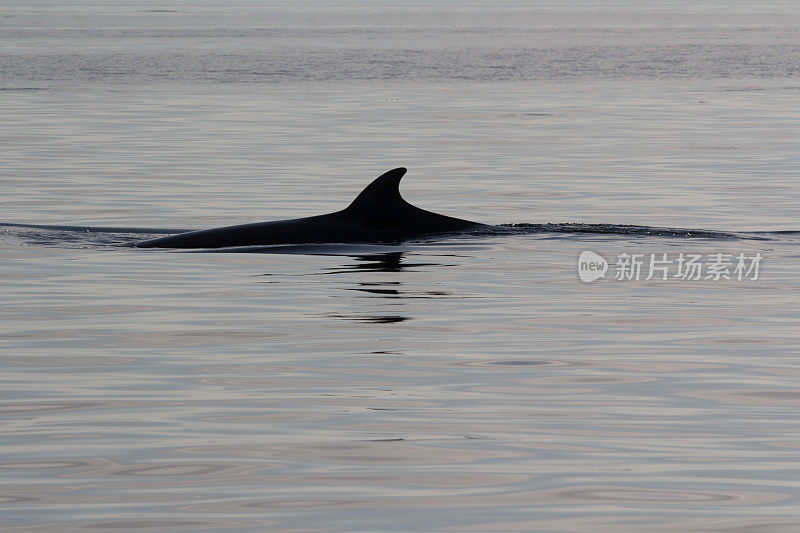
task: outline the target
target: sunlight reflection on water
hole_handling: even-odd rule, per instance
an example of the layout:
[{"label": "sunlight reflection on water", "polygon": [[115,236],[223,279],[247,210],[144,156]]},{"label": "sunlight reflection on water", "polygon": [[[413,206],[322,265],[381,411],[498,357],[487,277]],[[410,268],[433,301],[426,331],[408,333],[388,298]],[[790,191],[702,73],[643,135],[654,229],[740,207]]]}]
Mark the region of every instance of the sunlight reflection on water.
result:
[{"label": "sunlight reflection on water", "polygon": [[[414,204],[451,215],[491,223],[524,224],[513,231],[402,244],[270,247],[255,253],[202,253],[128,248],[141,234],[0,227],[0,420],[0,508],[4,531],[206,531],[323,530],[794,531],[800,520],[798,473],[798,235],[741,235],[742,231],[798,230],[796,10],[791,4],[699,3],[688,13],[666,5],[656,14],[636,3],[598,1],[574,8],[464,5],[458,12],[420,5],[358,11],[359,3],[335,2],[317,19],[302,6],[240,3],[224,13],[208,2],[98,4],[92,1],[50,12],[50,4],[13,2],[0,10],[7,28],[0,145],[2,222],[135,228],[209,227],[330,212],[347,205],[370,179],[393,166],[409,166],[402,192]],[[763,253],[764,269],[759,280],[578,281],[577,257],[587,249],[611,258],[621,253]],[[584,224],[624,224],[713,230],[703,235],[580,232]],[[267,55],[280,75],[268,81],[243,67],[267,68]]]}]

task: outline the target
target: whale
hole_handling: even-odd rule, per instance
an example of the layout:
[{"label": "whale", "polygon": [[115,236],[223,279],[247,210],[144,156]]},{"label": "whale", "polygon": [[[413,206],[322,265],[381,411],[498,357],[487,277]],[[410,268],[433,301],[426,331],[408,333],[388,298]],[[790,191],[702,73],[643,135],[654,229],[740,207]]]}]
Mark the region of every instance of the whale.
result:
[{"label": "whale", "polygon": [[422,209],[407,202],[400,194],[399,184],[408,169],[399,167],[382,174],[361,191],[348,207],[332,213],[293,219],[253,223],[180,233],[173,235],[135,242],[133,246],[139,248],[221,248],[263,245],[350,243],[363,243],[378,244],[397,243],[439,234],[457,233],[489,227],[488,225],[443,215]]}]

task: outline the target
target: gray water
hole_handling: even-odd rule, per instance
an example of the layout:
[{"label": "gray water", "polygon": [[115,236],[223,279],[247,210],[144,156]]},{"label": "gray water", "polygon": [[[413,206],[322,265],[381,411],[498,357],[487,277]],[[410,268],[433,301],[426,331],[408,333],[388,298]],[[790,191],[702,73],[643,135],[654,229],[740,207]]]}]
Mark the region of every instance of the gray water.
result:
[{"label": "gray water", "polygon": [[[408,201],[432,211],[492,224],[515,224],[492,234],[452,236],[394,245],[297,246],[252,253],[210,253],[130,248],[145,233],[0,226],[0,523],[4,531],[796,531],[800,525],[800,314],[800,193],[800,9],[795,2],[603,2],[235,2],[8,2],[0,6],[0,222],[35,225],[165,229],[210,227],[315,214],[341,209],[376,175],[399,165],[410,168],[401,188]],[[763,255],[759,275],[736,279],[614,279],[622,254],[662,255]],[[610,263],[605,278],[586,284],[578,278],[578,255],[592,250]]]}]

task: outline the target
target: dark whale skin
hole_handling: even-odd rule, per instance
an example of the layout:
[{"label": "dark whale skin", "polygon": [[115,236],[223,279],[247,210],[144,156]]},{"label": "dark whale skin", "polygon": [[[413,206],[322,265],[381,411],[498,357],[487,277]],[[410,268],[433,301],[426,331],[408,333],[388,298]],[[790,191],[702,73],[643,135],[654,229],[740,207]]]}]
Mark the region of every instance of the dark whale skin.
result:
[{"label": "dark whale skin", "polygon": [[347,208],[333,213],[294,219],[255,223],[188,232],[139,242],[133,245],[140,248],[215,248],[258,245],[340,243],[397,243],[429,235],[468,231],[487,226],[483,224],[446,216],[421,209],[406,202],[399,193],[399,183],[407,169],[400,167],[387,172],[377,178],[365,188]]}]

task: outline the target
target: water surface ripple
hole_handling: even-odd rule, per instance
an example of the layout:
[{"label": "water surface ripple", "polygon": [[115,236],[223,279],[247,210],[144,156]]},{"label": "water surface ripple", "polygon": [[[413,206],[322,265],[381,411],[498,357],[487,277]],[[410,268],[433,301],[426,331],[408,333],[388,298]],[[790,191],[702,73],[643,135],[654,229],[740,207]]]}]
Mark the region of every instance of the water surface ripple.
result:
[{"label": "water surface ripple", "polygon": [[[0,530],[7,531],[586,531],[796,531],[800,522],[800,362],[800,277],[798,7],[792,2],[703,1],[653,6],[634,1],[370,3],[351,0],[309,3],[191,0],[121,2],[10,0],[0,5],[0,79],[3,116],[0,127],[0,369]],[[498,225],[486,232],[407,242],[277,246],[215,252],[137,249],[128,245],[149,235],[318,214],[342,209],[376,175],[401,165],[410,168],[401,190],[410,203],[439,213]],[[615,278],[620,256],[648,257],[762,256],[759,279]],[[578,278],[578,256],[588,250],[609,260],[607,277],[586,284]]]}]

